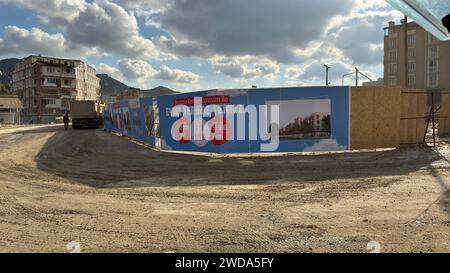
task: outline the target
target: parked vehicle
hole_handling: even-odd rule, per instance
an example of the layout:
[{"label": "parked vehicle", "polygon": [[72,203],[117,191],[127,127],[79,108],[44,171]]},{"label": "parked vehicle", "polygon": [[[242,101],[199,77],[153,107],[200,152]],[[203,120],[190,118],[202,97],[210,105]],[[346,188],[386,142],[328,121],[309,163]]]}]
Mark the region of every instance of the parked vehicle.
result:
[{"label": "parked vehicle", "polygon": [[70,109],[72,124],[72,129],[90,128],[95,129],[99,128],[102,123],[101,113],[99,110],[98,103],[95,101],[70,101]]}]

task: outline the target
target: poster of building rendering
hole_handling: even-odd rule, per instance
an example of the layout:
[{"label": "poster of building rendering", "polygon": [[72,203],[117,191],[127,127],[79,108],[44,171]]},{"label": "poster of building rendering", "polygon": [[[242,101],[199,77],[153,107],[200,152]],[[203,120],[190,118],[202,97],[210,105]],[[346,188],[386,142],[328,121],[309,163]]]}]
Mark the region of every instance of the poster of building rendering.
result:
[{"label": "poster of building rendering", "polygon": [[279,104],[280,113],[279,128],[279,133],[280,139],[327,139],[331,138],[331,101],[328,99],[314,99],[310,100],[294,100],[274,101],[268,102],[268,106]]}]

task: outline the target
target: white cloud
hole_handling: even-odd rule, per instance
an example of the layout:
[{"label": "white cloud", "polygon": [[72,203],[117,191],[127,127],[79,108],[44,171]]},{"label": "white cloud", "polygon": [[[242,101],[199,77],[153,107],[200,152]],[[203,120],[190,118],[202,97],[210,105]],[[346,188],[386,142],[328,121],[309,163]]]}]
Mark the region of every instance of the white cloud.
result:
[{"label": "white cloud", "polygon": [[119,69],[115,68],[103,63],[101,63],[99,67],[99,69],[98,73],[102,74],[107,74],[115,79],[120,81],[124,81],[125,79],[122,73]]},{"label": "white cloud", "polygon": [[156,70],[148,63],[144,61],[140,60],[121,59],[123,60],[119,60],[118,65],[119,70],[122,72],[125,78],[133,79],[144,79],[151,78],[156,74]]},{"label": "white cloud", "polygon": [[50,22],[54,23],[58,22],[62,23],[65,22],[69,22],[73,20],[78,16],[81,11],[85,10],[86,2],[83,0],[41,0],[37,1],[23,0],[0,0],[0,4],[6,4],[13,5],[28,9],[33,11],[37,13],[44,22]]},{"label": "white cloud", "polygon": [[[284,77],[288,85],[301,85],[312,84],[314,85],[318,83],[323,84],[325,83],[325,71],[324,62],[316,61],[302,67],[296,66],[291,66],[286,68]],[[342,76],[343,75],[350,72],[354,68],[346,63],[338,62],[333,63],[327,63],[331,68],[329,71],[329,80],[332,85],[341,85],[340,81]]]},{"label": "white cloud", "polygon": [[199,79],[199,75],[196,74],[188,71],[185,71],[177,69],[172,69],[165,65],[163,65],[155,75],[154,77],[158,79],[179,83],[191,84],[195,84],[198,83]]},{"label": "white cloud", "polygon": [[29,1],[21,0],[17,1],[7,0],[0,0],[0,4],[9,4],[14,5],[28,9],[35,13],[49,25],[61,27],[64,31],[66,36],[66,42],[76,45],[80,45],[94,47],[98,47],[109,53],[115,53],[128,58],[157,59],[170,59],[174,57],[170,54],[162,52],[156,48],[151,39],[147,39],[141,36],[136,18],[132,12],[128,12],[121,6],[107,0],[96,0],[95,2],[89,3],[83,0],[57,0]]},{"label": "white cloud", "polygon": [[280,70],[279,66],[277,63],[266,58],[261,58],[249,56],[244,56],[242,57],[234,57],[230,58],[224,57],[215,57],[211,58],[211,62],[215,70],[231,78],[239,78],[248,79],[263,78],[267,79],[272,80],[276,78]]},{"label": "white cloud", "polygon": [[72,23],[67,25],[67,38],[77,43],[93,46],[98,46],[108,51],[117,53],[123,56],[130,58],[159,59],[170,58],[169,54],[161,54],[150,39],[146,39],[140,36],[137,20],[133,14],[127,12],[123,7],[105,0],[99,0],[93,3],[85,5],[86,9],[79,14],[79,16],[74,19]]},{"label": "white cloud", "polygon": [[348,14],[354,3],[350,0],[342,0],[338,1],[320,0],[311,1],[301,0],[284,0],[278,1],[268,0],[250,1],[233,0],[221,1],[200,0],[194,1],[174,0],[172,4],[154,20],[175,37],[178,43],[183,44],[194,43],[207,46],[214,54],[228,56],[264,56],[270,59],[286,63],[297,62],[294,50],[305,46],[310,42],[321,38],[329,21],[336,16]]},{"label": "white cloud", "polygon": [[149,81],[157,79],[178,84],[192,84],[195,86],[199,80],[199,75],[192,72],[178,69],[173,69],[163,64],[159,69],[152,68],[154,67],[150,64],[141,60],[122,59],[118,61],[118,68],[103,64],[100,65],[100,69],[101,73],[105,73],[119,80],[122,80],[128,83],[138,83],[142,89],[147,85]]},{"label": "white cloud", "polygon": [[53,34],[49,34],[38,28],[33,28],[30,30],[25,29],[14,26],[7,26],[5,29],[5,33],[4,37],[0,39],[0,56],[5,56],[13,54],[39,54],[57,57],[65,57],[82,58],[96,53],[96,48],[89,48],[82,46],[76,46],[67,41],[61,33]]}]

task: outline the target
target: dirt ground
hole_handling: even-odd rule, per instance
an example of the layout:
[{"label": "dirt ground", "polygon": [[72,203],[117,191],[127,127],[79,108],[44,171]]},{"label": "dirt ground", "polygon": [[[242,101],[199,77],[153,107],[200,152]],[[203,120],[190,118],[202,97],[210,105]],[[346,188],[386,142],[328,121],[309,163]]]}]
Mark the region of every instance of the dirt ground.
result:
[{"label": "dirt ground", "polygon": [[98,130],[65,131],[61,126],[49,126],[5,131],[0,128],[0,252],[67,252],[67,242],[76,241],[80,243],[82,252],[368,252],[367,245],[370,241],[379,242],[382,252],[450,252],[450,149],[448,144],[442,143],[438,152],[420,147],[413,147],[390,151],[328,155],[257,158],[213,158],[163,153],[144,148],[124,138]]}]

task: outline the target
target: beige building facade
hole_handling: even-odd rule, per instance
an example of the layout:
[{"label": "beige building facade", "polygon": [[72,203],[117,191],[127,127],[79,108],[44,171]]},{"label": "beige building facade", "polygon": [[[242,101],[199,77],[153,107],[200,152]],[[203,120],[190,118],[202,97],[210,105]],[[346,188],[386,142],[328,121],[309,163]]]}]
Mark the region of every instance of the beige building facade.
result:
[{"label": "beige building facade", "polygon": [[[407,27],[406,48],[405,45],[405,21],[403,20],[397,25],[393,22],[389,22],[389,26],[385,28],[384,47],[384,85],[393,86],[400,86],[420,91],[435,92],[439,91],[450,90],[450,41],[440,41],[414,22],[408,22]],[[405,56],[407,65],[405,68]]]},{"label": "beige building facade", "polygon": [[[413,21],[407,24],[406,48],[405,45],[405,21],[403,20],[397,25],[393,22],[389,22],[389,26],[385,28],[384,45],[384,85],[393,86],[400,86],[418,90],[432,92],[437,91],[450,90],[450,41],[440,41]],[[407,63],[405,68],[405,57]]]},{"label": "beige building facade", "polygon": [[82,61],[78,60],[66,59],[38,56],[30,56],[23,59],[15,65],[12,75],[12,89],[13,93],[18,95],[23,104],[22,115],[24,122],[42,123],[46,123],[54,121],[56,117],[61,115],[70,110],[69,103],[72,100],[98,100],[100,93],[100,80],[96,75],[96,69]]}]

